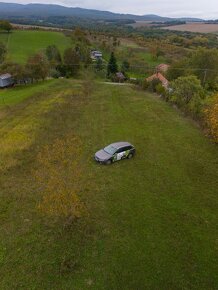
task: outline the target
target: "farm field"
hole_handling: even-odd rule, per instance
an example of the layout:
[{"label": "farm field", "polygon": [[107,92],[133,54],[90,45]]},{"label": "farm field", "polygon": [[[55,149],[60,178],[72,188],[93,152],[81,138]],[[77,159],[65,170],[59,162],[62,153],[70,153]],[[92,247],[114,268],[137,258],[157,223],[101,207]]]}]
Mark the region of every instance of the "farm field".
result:
[{"label": "farm field", "polygon": [[8,35],[8,34],[4,33],[0,33],[0,41],[4,42],[8,49],[8,57],[7,55],[8,60],[14,61],[20,63],[25,63],[29,56],[33,55],[33,54],[45,49],[49,45],[57,45],[57,46],[63,54],[64,50],[71,45],[71,40],[62,33],[60,32],[43,31],[25,30],[17,30]]},{"label": "farm field", "polygon": [[204,33],[214,33],[218,34],[218,24],[214,24],[196,23],[187,23],[187,24],[171,26],[163,28],[164,29],[168,30],[183,31],[195,32]]},{"label": "farm field", "polygon": [[[154,95],[140,91],[128,86],[116,86],[98,83],[93,83],[89,97],[84,92],[84,85],[82,81],[60,79],[50,83],[40,84],[37,88],[32,86],[17,89],[18,101],[9,101],[13,90],[2,91],[10,107],[1,105],[0,110],[0,144],[2,149],[0,156],[0,289],[51,289],[138,290],[179,290],[184,289],[195,290],[215,290],[218,285],[216,263],[217,254],[216,247],[217,231],[216,227],[218,170],[217,163],[218,154],[216,146],[208,140],[194,123],[182,116],[174,109]],[[71,134],[79,136],[82,143],[81,167],[83,171],[81,197],[86,203],[88,213],[70,228],[64,228],[49,217],[45,219],[38,210],[37,206],[40,200],[40,189],[34,177],[33,170],[40,168],[36,158],[44,147],[50,148],[55,141],[61,139],[64,143]],[[134,159],[117,163],[110,166],[100,166],[93,161],[93,155],[97,150],[110,143],[119,140],[127,140],[135,145],[137,153]],[[70,181],[72,172],[68,171]],[[23,94],[26,98],[18,97]]]},{"label": "farm field", "polygon": [[136,23],[132,24],[129,25],[133,27],[133,28],[148,27],[152,27],[153,25],[151,21],[136,21]]}]

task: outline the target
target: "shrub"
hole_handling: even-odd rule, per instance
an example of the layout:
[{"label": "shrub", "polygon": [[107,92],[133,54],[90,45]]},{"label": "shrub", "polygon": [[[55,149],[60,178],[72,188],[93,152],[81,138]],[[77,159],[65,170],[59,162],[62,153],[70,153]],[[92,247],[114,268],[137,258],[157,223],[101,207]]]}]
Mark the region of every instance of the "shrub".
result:
[{"label": "shrub", "polygon": [[209,129],[209,131],[211,135],[214,139],[217,144],[218,142],[218,94],[216,94],[213,98],[211,103],[205,111],[204,110],[205,116],[205,120],[207,125]]},{"label": "shrub", "polygon": [[155,90],[157,93],[158,94],[162,96],[163,97],[167,96],[166,95],[166,90],[161,83],[160,83],[156,85]]},{"label": "shrub", "polygon": [[156,92],[156,89],[158,85],[161,85],[162,87],[162,84],[160,80],[156,78],[155,78],[150,82],[149,83],[148,89],[153,92]]},{"label": "shrub", "polygon": [[196,76],[189,76],[185,77],[180,77],[176,80],[171,83],[172,91],[170,97],[170,101],[176,103],[179,107],[183,108],[194,115],[199,115],[200,111],[202,100],[204,97],[204,91],[203,86],[202,88],[199,78],[198,80]]}]

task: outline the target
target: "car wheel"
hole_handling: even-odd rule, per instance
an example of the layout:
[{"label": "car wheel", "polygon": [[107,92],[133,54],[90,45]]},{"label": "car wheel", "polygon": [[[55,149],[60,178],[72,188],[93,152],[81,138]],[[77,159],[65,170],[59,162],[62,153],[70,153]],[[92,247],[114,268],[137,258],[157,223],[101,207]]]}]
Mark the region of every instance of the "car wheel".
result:
[{"label": "car wheel", "polygon": [[106,165],[108,165],[112,164],[112,160],[108,160],[106,163]]},{"label": "car wheel", "polygon": [[134,156],[132,155],[134,154],[130,153],[127,158],[130,159]]}]

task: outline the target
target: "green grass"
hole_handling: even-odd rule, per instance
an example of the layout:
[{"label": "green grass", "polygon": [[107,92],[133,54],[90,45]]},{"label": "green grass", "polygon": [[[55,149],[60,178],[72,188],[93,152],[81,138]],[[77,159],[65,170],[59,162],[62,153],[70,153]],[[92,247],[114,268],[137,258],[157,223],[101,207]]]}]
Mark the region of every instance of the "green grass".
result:
[{"label": "green grass", "polygon": [[[9,35],[8,44],[8,59],[20,63],[25,63],[28,57],[36,53],[45,49],[49,45],[56,45],[62,53],[65,49],[71,45],[71,40],[62,33],[60,32],[41,31],[37,31],[29,30],[31,31],[23,30],[25,31],[19,30],[13,32]],[[7,38],[8,36],[4,33],[0,33],[0,41],[7,42]]]},{"label": "green grass", "polygon": [[47,91],[48,88],[56,82],[58,82],[55,80],[48,80],[50,81],[36,83],[32,85],[29,84],[27,85],[18,86],[14,88],[10,88],[2,90],[0,90],[0,107],[1,107],[18,104],[19,103],[39,92],[43,93],[43,92]]},{"label": "green grass", "polygon": [[153,59],[152,55],[148,52],[140,52],[139,54],[138,52],[138,57],[144,61],[149,65],[151,66],[155,66],[164,62],[165,62],[165,58],[164,57],[160,57],[156,60],[157,59]]},{"label": "green grass", "polygon": [[[0,182],[0,289],[44,289],[143,290],[184,290],[217,290],[216,248],[217,226],[217,146],[213,145],[194,124],[155,96],[128,87],[97,84],[90,97],[83,97],[77,81],[59,80],[47,91],[43,90],[22,103],[14,106],[13,112],[1,108],[0,123],[1,169]],[[50,219],[45,222],[37,210],[38,196],[39,189],[32,175],[32,169],[37,167],[36,156],[44,145],[53,143],[56,138],[64,139],[70,134],[80,135],[83,145],[84,182],[82,196],[88,206],[89,216],[83,218],[69,230],[64,229]],[[110,143],[119,140],[128,140],[136,146],[137,153],[134,159],[117,163],[110,166],[102,166],[95,163],[92,157],[95,151]]]},{"label": "green grass", "polygon": [[4,43],[7,47],[7,45],[10,34],[4,32],[0,32],[0,42]]}]

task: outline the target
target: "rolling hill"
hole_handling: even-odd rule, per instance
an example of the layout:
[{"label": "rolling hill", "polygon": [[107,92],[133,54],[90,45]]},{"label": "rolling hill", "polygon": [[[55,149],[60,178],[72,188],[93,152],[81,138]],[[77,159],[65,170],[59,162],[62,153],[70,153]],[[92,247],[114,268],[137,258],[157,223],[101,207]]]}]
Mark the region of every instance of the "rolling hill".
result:
[{"label": "rolling hill", "polygon": [[[29,17],[33,16],[38,17],[50,17],[54,16],[61,17],[71,17],[88,18],[96,20],[109,20],[126,19],[138,21],[169,21],[175,18],[163,17],[156,15],[142,15],[124,14],[114,13],[107,11],[102,11],[90,9],[86,9],[75,7],[66,7],[58,5],[38,4],[29,4],[25,5],[12,3],[6,3],[0,2],[0,17],[6,18],[15,17]],[[189,18],[189,21],[202,21],[202,19],[194,18]],[[183,21],[187,18],[182,18]]]}]

